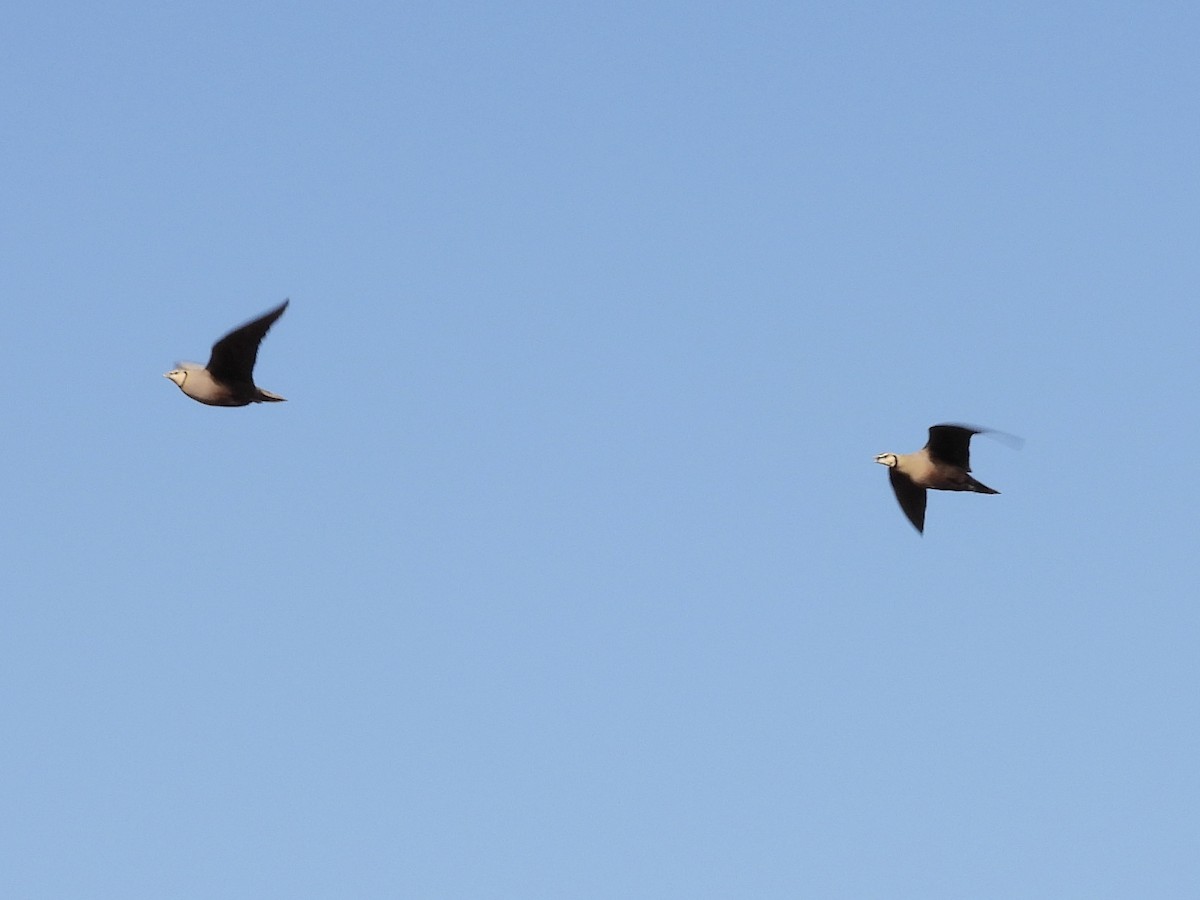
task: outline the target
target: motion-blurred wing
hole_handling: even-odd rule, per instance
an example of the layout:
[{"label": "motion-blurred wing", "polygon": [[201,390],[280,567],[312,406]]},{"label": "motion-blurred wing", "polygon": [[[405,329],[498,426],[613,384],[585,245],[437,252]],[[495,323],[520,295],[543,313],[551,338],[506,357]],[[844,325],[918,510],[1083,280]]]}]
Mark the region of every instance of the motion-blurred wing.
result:
[{"label": "motion-blurred wing", "polygon": [[952,464],[961,468],[965,471],[970,471],[969,460],[969,445],[972,436],[983,430],[967,426],[951,424],[939,424],[929,428],[929,439],[925,447],[933,459]]},{"label": "motion-blurred wing", "polygon": [[253,384],[253,373],[259,345],[269,329],[285,310],[289,301],[285,300],[283,304],[259,318],[243,325],[226,335],[213,346],[211,356],[206,368],[217,380],[230,384],[242,383]]},{"label": "motion-blurred wing", "polygon": [[889,468],[890,481],[897,499],[903,511],[918,532],[923,534],[924,523],[927,500],[927,490],[915,484],[905,475],[899,472],[894,468]]}]

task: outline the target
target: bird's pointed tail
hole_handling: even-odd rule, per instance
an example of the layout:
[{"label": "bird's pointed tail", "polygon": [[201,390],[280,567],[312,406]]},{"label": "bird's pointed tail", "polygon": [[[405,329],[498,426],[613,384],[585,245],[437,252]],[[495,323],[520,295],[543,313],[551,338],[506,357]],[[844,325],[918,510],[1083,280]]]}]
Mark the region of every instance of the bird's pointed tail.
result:
[{"label": "bird's pointed tail", "polygon": [[1000,492],[985,485],[972,477],[970,477],[970,481],[971,489],[975,492],[990,494],[999,494]]},{"label": "bird's pointed tail", "polygon": [[260,402],[283,402],[287,399],[272,392],[259,388],[257,400]]}]

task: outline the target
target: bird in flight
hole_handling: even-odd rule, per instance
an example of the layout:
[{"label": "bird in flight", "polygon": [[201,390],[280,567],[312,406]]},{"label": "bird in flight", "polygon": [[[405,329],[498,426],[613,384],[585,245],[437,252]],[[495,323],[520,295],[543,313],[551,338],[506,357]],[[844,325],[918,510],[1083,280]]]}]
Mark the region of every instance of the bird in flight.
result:
[{"label": "bird in flight", "polygon": [[283,397],[257,387],[252,378],[259,345],[267,332],[288,306],[289,300],[285,300],[280,306],[230,332],[213,345],[208,365],[203,367],[193,363],[181,363],[163,376],[173,381],[187,396],[204,404],[216,406],[244,406],[251,403],[285,401]]},{"label": "bird in flight", "polygon": [[989,430],[954,424],[940,424],[930,427],[928,442],[920,451],[908,454],[883,453],[876,456],[874,461],[888,467],[891,485],[901,508],[918,532],[923,534],[928,490],[962,491],[995,494],[999,492],[983,484],[970,475],[969,446],[972,436]]}]

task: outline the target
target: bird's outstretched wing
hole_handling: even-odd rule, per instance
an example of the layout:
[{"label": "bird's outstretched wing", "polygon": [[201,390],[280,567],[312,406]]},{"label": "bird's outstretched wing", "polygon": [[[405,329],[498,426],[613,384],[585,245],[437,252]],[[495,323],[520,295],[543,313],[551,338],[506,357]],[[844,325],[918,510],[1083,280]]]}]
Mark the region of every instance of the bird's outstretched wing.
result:
[{"label": "bird's outstretched wing", "polygon": [[285,300],[281,305],[260,317],[230,332],[213,345],[211,356],[206,368],[217,380],[231,384],[240,383],[253,384],[253,372],[260,343],[272,325],[283,313],[290,301]]},{"label": "bird's outstretched wing", "polygon": [[985,430],[968,426],[953,424],[939,424],[929,428],[929,438],[925,448],[933,459],[952,464],[961,468],[965,471],[970,471],[969,458],[969,446],[971,437]]},{"label": "bird's outstretched wing", "polygon": [[902,510],[919,533],[923,533],[924,522],[927,502],[927,493],[926,489],[917,485],[907,476],[899,472],[896,468],[892,466],[889,470],[889,477],[896,497]]}]

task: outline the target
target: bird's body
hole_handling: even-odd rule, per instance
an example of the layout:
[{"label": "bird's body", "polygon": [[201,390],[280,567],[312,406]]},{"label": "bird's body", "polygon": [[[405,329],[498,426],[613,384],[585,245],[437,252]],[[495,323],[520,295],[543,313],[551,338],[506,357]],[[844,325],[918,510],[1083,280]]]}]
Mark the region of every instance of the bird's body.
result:
[{"label": "bird's body", "polygon": [[174,382],[189,397],[207,405],[234,407],[260,402],[280,402],[286,399],[256,386],[253,380],[253,371],[259,345],[267,332],[288,306],[289,301],[285,300],[279,307],[229,333],[213,345],[211,356],[207,366],[190,363],[181,363],[165,376]]},{"label": "bird's body", "polygon": [[875,457],[875,461],[888,467],[890,481],[900,506],[918,532],[923,533],[927,496],[927,490],[963,491],[996,494],[1000,493],[970,476],[969,445],[971,437],[984,430],[960,425],[940,424],[929,428],[929,439],[925,447],[914,453],[906,454],[884,453]]}]

